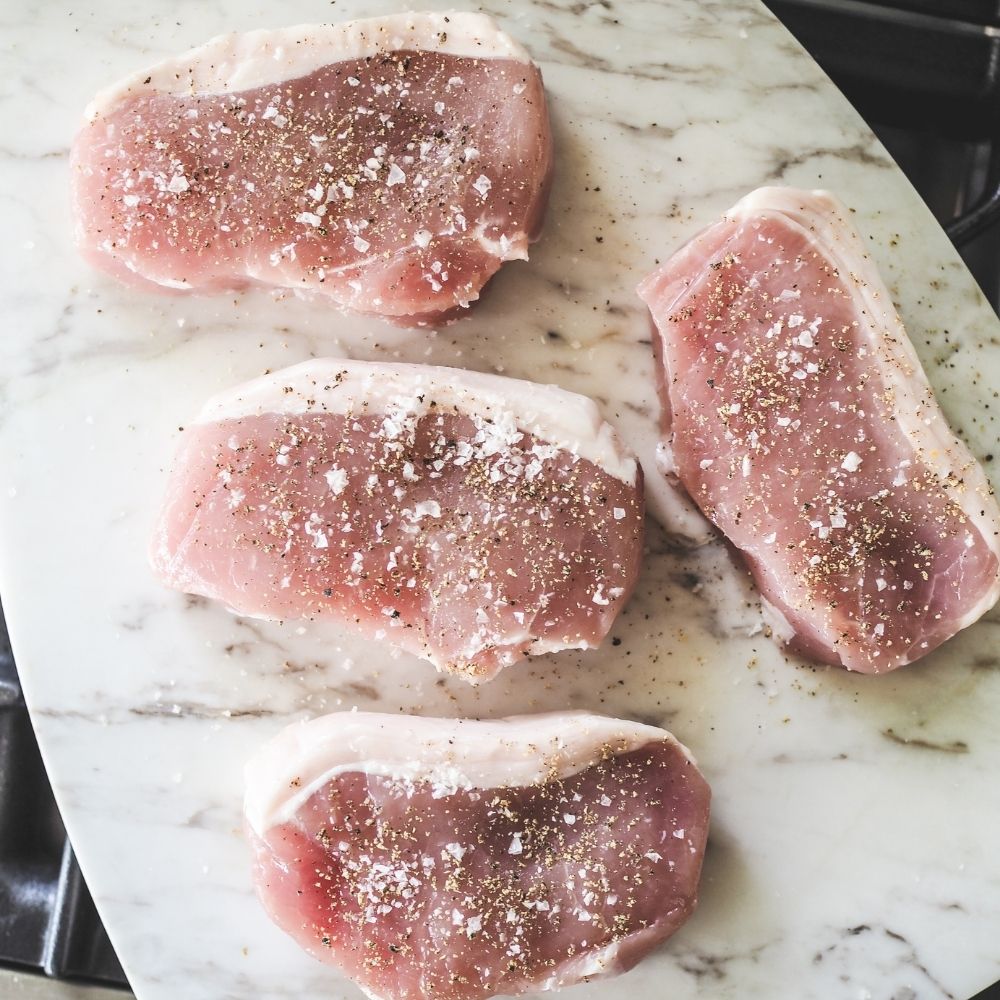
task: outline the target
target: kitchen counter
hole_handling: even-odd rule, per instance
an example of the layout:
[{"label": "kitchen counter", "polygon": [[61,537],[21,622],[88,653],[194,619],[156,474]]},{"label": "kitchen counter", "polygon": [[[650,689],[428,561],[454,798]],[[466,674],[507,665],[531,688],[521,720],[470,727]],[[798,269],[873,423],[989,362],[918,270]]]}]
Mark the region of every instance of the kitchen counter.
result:
[{"label": "kitchen counter", "polygon": [[0,995],[6,1000],[133,1000],[133,995],[130,991],[115,990],[89,985],[82,985],[51,980],[39,975],[16,973],[0,968]]}]

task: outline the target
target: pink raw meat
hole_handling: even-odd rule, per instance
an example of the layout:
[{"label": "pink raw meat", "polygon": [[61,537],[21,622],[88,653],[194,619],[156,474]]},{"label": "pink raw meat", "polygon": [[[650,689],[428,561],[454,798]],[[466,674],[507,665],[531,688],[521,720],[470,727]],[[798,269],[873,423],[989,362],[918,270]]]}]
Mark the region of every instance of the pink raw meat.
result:
[{"label": "pink raw meat", "polygon": [[868,673],[886,672],[920,658],[990,609],[1000,594],[1000,512],[982,469],[946,423],[884,285],[842,205],[827,193],[766,187],[750,194],[642,283],[638,292],[650,307],[659,332],[665,443],[665,472],[677,477],[706,515],[743,554],[786,642],[812,659]]},{"label": "pink raw meat", "polygon": [[238,612],[264,618],[330,617],[354,625],[362,634],[390,642],[474,683],[532,653],[599,645],[629,596],[640,568],[644,508],[640,469],[589,399],[552,387],[446,368],[324,360],[309,362],[248,383],[211,401],[185,432],[151,550],[153,567],[168,586],[221,600]]},{"label": "pink raw meat", "polygon": [[318,292],[339,306],[401,322],[437,321],[470,304],[505,260],[527,259],[527,247],[540,233],[552,162],[551,140],[541,76],[525,52],[484,14],[401,14],[335,25],[316,25],[224,36],[124,80],[95,99],[71,153],[77,240],[88,261],[124,280],[162,289],[215,291],[257,284]]},{"label": "pink raw meat", "polygon": [[254,855],[257,891],[272,919],[314,957],[337,966],[373,997],[389,1000],[469,1000],[557,988],[589,978],[628,970],[680,926],[694,909],[708,828],[710,790],[687,751],[664,730],[584,713],[564,713],[479,722],[346,712],[291,726],[258,753],[247,767],[246,820]]}]

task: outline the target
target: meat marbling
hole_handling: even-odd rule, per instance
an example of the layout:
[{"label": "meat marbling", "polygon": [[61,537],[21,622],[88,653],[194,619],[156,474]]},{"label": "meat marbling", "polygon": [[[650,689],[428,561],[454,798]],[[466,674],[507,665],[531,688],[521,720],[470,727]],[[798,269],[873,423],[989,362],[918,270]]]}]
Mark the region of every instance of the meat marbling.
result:
[{"label": "meat marbling", "polygon": [[946,423],[883,282],[841,203],[826,193],[767,187],[745,197],[721,220],[687,244],[638,288],[655,320],[661,369],[666,472],[679,480],[705,513],[743,554],[770,609],[780,636],[810,658],[869,673],[889,671],[921,657],[987,612],[1000,595],[1000,512],[983,471]]},{"label": "meat marbling", "polygon": [[246,766],[246,823],[253,850],[258,894],[273,920],[314,957],[339,967],[371,996],[385,1000],[468,1000],[557,988],[583,979],[627,970],[683,923],[695,905],[709,818],[709,788],[687,751],[664,730],[575,711],[484,722],[345,712],[288,727]]},{"label": "meat marbling", "polygon": [[635,584],[641,556],[644,506],[639,466],[589,399],[555,388],[502,377],[428,366],[323,360],[304,363],[246,384],[214,399],[185,430],[151,548],[152,565],[165,583],[178,589],[219,599],[240,613],[266,618],[333,617],[476,683],[529,654],[600,644]]},{"label": "meat marbling", "polygon": [[505,260],[526,259],[528,244],[539,235],[553,159],[542,77],[523,49],[483,14],[399,14],[336,25],[314,25],[225,36],[136,74],[97,96],[73,147],[71,160],[78,245],[91,263],[124,280],[162,289],[214,291],[258,284],[318,292],[340,306],[402,322],[436,321],[470,304]]}]

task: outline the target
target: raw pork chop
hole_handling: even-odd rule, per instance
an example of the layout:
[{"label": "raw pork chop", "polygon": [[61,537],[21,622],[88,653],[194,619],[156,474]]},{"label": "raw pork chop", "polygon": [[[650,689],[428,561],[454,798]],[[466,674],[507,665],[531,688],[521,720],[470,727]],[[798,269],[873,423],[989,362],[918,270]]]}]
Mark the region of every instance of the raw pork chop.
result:
[{"label": "raw pork chop", "polygon": [[886,672],[919,658],[980,617],[1000,594],[1000,513],[982,470],[945,421],[879,274],[839,202],[827,193],[765,187],[744,198],[718,223],[696,237],[639,287],[659,330],[668,471],[677,477],[705,513],[744,555],[765,598],[774,608],[782,637],[810,658],[869,673]]},{"label": "raw pork chop", "polygon": [[551,165],[551,142],[541,75],[524,51],[483,14],[400,14],[330,26],[308,26],[224,36],[124,80],[94,99],[72,152],[78,244],[91,262],[120,278],[162,288],[210,291],[256,284],[319,291],[341,306],[398,320],[434,320],[476,299],[485,283],[507,259],[527,259],[527,246],[540,232]]},{"label": "raw pork chop", "polygon": [[257,890],[272,919],[313,956],[339,967],[371,996],[391,1000],[466,1000],[557,988],[590,977],[626,971],[680,926],[694,908],[708,825],[710,790],[685,748],[664,730],[584,713],[554,714],[481,722],[344,712],[287,728],[247,765],[246,822],[254,851]]},{"label": "raw pork chop", "polygon": [[306,363],[256,380],[212,400],[186,431],[152,547],[153,566],[169,586],[222,600],[238,612],[264,618],[330,617],[356,624],[363,634],[389,641],[475,683],[531,653],[598,645],[631,592],[639,568],[644,509],[639,468],[590,400],[559,389],[506,378],[428,366],[323,360]]}]

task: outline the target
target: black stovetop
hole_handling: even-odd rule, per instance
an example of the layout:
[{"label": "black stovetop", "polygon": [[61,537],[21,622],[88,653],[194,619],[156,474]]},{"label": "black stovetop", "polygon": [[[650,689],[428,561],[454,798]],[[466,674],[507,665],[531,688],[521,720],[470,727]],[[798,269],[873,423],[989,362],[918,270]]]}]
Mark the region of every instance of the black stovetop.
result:
[{"label": "black stovetop", "polygon": [[[948,231],[990,302],[1000,305],[1000,0],[773,0],[769,5],[806,47],[863,114]],[[53,798],[26,713],[0,612],[0,964],[61,979],[124,986],[128,985],[82,878]],[[1000,983],[979,995],[975,1000],[1000,1000]]]}]

